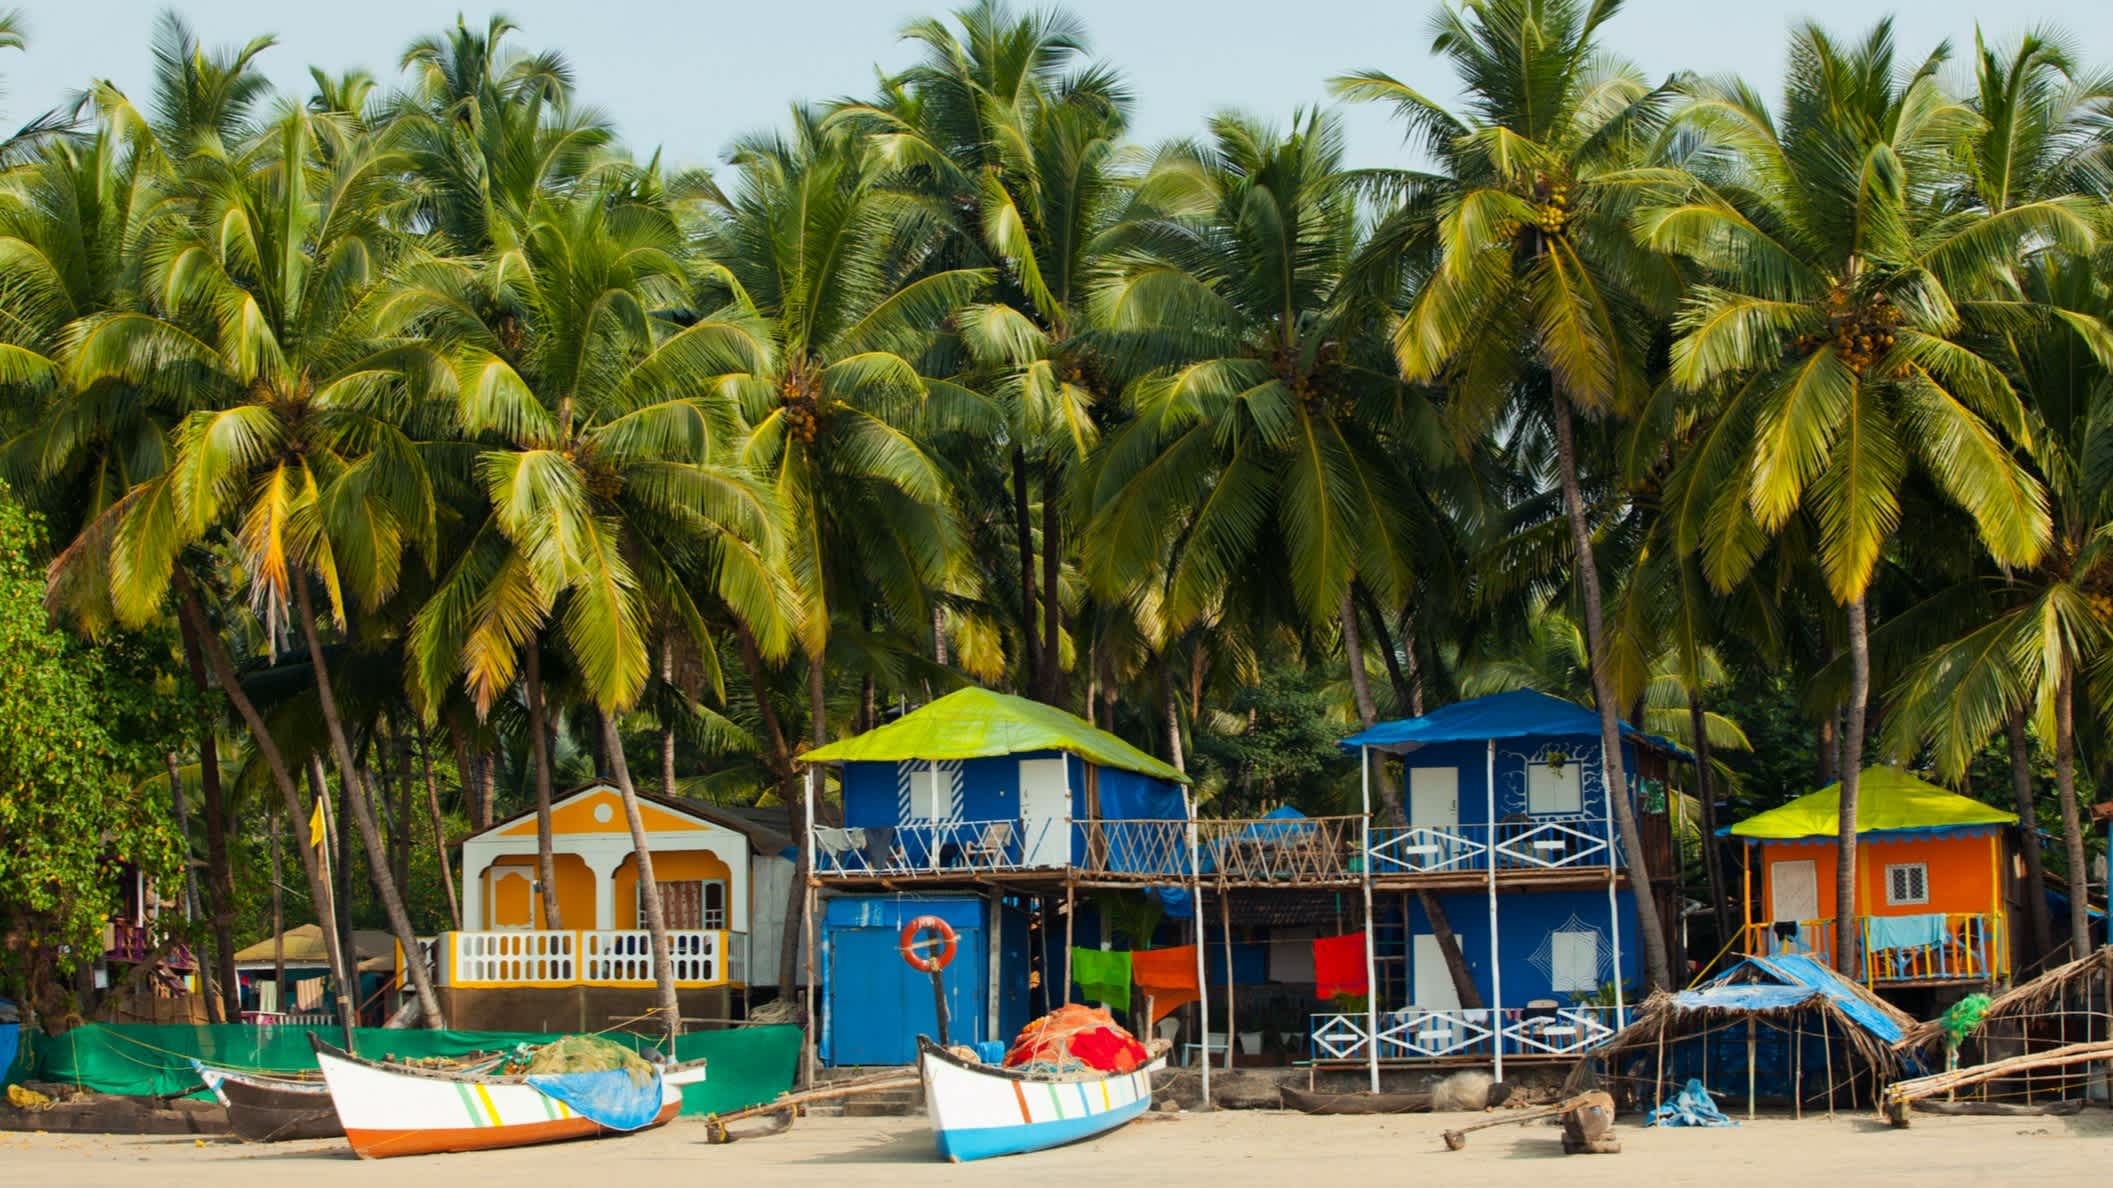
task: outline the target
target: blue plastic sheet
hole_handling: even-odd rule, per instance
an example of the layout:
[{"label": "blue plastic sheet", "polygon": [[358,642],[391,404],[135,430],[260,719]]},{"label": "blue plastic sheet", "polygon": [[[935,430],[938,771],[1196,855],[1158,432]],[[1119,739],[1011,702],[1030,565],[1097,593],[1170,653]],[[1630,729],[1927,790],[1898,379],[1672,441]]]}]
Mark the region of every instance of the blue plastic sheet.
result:
[{"label": "blue plastic sheet", "polygon": [[[1401,751],[1435,743],[1530,737],[1579,737],[1597,740],[1601,734],[1598,714],[1585,706],[1535,691],[1522,690],[1489,695],[1448,705],[1419,717],[1379,723],[1342,741],[1341,746],[1352,751],[1363,745],[1385,750]],[[1692,758],[1686,751],[1668,740],[1641,732],[1626,723],[1619,724],[1622,737],[1684,759]]]},{"label": "blue plastic sheet", "polygon": [[628,1070],[619,1069],[608,1071],[539,1075],[532,1075],[527,1078],[532,1086],[549,1097],[562,1102],[583,1116],[610,1130],[633,1131],[649,1125],[662,1108],[662,1083],[658,1070],[643,1084],[636,1083]]},{"label": "blue plastic sheet", "polygon": [[1717,1127],[1738,1125],[1719,1109],[1700,1079],[1690,1079],[1674,1097],[1663,1102],[1650,1113],[1647,1125],[1671,1127]]}]

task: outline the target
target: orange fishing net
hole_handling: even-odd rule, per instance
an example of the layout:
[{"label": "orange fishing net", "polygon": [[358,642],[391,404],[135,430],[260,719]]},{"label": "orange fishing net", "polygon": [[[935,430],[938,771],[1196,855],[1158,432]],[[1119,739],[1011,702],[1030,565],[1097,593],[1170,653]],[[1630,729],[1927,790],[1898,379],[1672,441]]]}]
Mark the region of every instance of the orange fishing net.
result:
[{"label": "orange fishing net", "polygon": [[1148,1060],[1148,1051],[1125,1029],[1114,1022],[1109,1010],[1071,1003],[1024,1026],[1005,1059],[1005,1067],[1041,1072],[1075,1072],[1089,1069],[1107,1072],[1131,1072]]}]

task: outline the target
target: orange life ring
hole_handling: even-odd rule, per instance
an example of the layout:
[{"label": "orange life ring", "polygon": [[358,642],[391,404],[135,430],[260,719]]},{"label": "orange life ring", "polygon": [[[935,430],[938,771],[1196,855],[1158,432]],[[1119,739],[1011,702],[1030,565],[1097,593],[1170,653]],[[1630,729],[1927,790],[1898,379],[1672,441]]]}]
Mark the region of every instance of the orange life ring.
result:
[{"label": "orange life ring", "polygon": [[[954,929],[942,919],[933,915],[922,915],[906,923],[899,936],[899,949],[906,963],[914,969],[928,973],[942,970],[950,964],[956,953],[958,937]],[[920,941],[920,935],[928,930],[937,932],[939,952],[934,956],[921,956],[919,950],[929,950],[933,943]]]}]

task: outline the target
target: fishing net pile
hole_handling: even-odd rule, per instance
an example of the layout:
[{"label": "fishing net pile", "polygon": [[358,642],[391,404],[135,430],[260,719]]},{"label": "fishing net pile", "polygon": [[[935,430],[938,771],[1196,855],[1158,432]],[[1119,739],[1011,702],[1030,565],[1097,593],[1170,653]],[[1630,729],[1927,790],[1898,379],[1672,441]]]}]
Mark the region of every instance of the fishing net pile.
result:
[{"label": "fishing net pile", "polygon": [[1146,1062],[1150,1055],[1131,1033],[1116,1023],[1107,1009],[1071,1004],[1031,1022],[1018,1035],[1004,1061],[1006,1067],[1033,1073],[1130,1072]]},{"label": "fishing net pile", "polygon": [[505,1072],[516,1075],[559,1075],[573,1073],[624,1071],[628,1073],[633,1084],[642,1087],[651,1083],[654,1076],[654,1067],[631,1049],[609,1040],[589,1035],[568,1036],[542,1046],[517,1050],[507,1062]]}]

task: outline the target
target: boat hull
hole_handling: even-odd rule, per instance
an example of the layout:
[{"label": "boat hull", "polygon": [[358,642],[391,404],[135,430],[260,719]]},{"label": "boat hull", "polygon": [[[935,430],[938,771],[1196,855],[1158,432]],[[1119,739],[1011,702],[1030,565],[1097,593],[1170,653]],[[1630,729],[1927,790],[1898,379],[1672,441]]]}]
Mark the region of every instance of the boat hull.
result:
[{"label": "boat hull", "polygon": [[1324,1093],[1301,1090],[1288,1086],[1281,1089],[1281,1100],[1285,1108],[1313,1115],[1384,1115],[1429,1112],[1432,1108],[1432,1095],[1428,1093],[1404,1092],[1391,1093],[1387,1092]]},{"label": "boat hull", "polygon": [[1042,1077],[969,1063],[920,1038],[920,1070],[926,1093],[926,1104],[939,1154],[954,1163],[1031,1152],[1074,1143],[1112,1131],[1150,1109],[1152,1072],[1160,1065],[1157,1060],[1132,1072],[1080,1079]]},{"label": "boat hull", "polygon": [[[329,1050],[317,1051],[347,1141],[363,1159],[494,1149],[591,1138],[614,1133],[519,1078],[445,1074],[425,1070],[401,1071],[344,1056]],[[663,1076],[661,1109],[642,1130],[666,1124],[681,1111],[681,1083]]]},{"label": "boat hull", "polygon": [[344,1133],[325,1082],[255,1075],[202,1065],[197,1066],[202,1080],[226,1109],[231,1130],[239,1137],[253,1143],[339,1137]]}]

